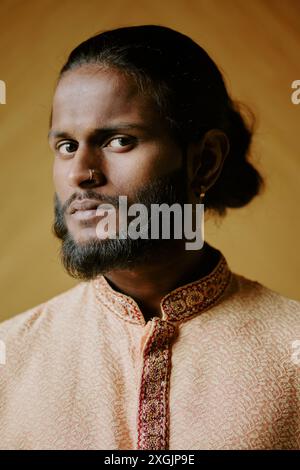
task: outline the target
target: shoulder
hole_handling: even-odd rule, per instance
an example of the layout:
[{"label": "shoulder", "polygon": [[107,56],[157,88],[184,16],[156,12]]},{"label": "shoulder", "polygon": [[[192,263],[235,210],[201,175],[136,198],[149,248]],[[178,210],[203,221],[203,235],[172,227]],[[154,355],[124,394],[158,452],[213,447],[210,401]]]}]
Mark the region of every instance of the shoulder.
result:
[{"label": "shoulder", "polygon": [[247,306],[247,310],[251,310],[254,314],[256,310],[262,315],[268,315],[272,314],[276,316],[281,315],[286,317],[290,316],[300,320],[300,301],[289,298],[264,285],[257,281],[248,278],[239,274],[233,273],[233,283],[235,287],[235,300],[239,302],[242,306]]},{"label": "shoulder", "polygon": [[48,300],[10,318],[0,323],[0,340],[4,341],[10,338],[16,338],[20,339],[41,330],[41,328],[46,329],[50,327],[54,320],[63,321],[72,311],[75,306],[77,310],[83,304],[90,288],[89,283],[85,282],[82,282],[74,287]]},{"label": "shoulder", "polygon": [[272,345],[279,349],[285,349],[286,353],[292,350],[296,342],[300,341],[300,302],[296,300],[289,298],[269,288],[259,282],[234,273],[232,277],[231,293],[225,301],[224,306],[235,327],[236,334],[263,346]]}]

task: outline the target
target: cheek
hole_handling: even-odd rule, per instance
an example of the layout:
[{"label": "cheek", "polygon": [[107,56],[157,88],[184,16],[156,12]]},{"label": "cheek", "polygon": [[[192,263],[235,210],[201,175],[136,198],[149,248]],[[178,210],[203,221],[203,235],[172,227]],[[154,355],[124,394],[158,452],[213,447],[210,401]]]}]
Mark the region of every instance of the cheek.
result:
[{"label": "cheek", "polygon": [[152,148],[148,155],[149,158],[145,161],[142,169],[149,178],[157,176],[164,176],[180,168],[182,163],[182,157],[180,149],[172,142],[167,139],[164,141],[160,142]]},{"label": "cheek", "polygon": [[128,154],[111,161],[109,167],[110,182],[116,187],[124,191],[129,192],[133,187],[137,187],[150,181],[158,177],[166,175],[175,170],[180,168],[182,163],[182,156],[180,150],[171,144],[167,145],[149,144],[140,147]]},{"label": "cheek", "polygon": [[53,181],[55,190],[62,202],[63,201],[67,198],[67,190],[66,181],[67,175],[66,171],[67,169],[67,165],[63,165],[55,159],[53,165]]}]

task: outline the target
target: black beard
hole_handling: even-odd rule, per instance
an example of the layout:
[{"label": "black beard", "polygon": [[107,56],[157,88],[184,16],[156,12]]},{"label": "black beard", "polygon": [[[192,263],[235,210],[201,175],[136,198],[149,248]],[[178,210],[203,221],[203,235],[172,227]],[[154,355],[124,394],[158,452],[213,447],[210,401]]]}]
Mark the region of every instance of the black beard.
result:
[{"label": "black beard", "polygon": [[[171,240],[163,239],[139,238],[135,240],[128,237],[124,239],[119,238],[95,239],[85,242],[79,243],[75,241],[67,228],[64,215],[71,202],[77,197],[75,193],[63,206],[55,193],[54,203],[55,215],[53,230],[56,237],[62,240],[60,255],[65,269],[72,277],[87,281],[107,272],[117,269],[131,269],[147,262],[155,256],[162,256],[170,247]],[[183,205],[186,201],[186,180],[184,167],[166,176],[158,178],[153,182],[138,190],[133,201],[128,201],[128,206],[133,203],[142,203],[147,207],[149,217],[148,221],[149,233],[151,229],[151,204],[159,204],[166,203],[170,205],[177,203]],[[99,199],[99,194],[92,190],[86,190],[81,196],[93,199]],[[104,201],[118,207],[118,197],[103,197]]]}]

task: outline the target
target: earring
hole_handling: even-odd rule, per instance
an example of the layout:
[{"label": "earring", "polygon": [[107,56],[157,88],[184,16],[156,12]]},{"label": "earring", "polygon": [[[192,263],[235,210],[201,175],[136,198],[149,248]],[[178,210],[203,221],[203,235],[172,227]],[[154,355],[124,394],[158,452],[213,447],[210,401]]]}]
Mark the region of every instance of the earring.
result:
[{"label": "earring", "polygon": [[204,200],[205,196],[205,192],[204,187],[201,186],[200,189],[200,195],[198,191],[196,192],[195,193],[196,197],[199,198],[199,203],[202,204]]},{"label": "earring", "polygon": [[205,196],[205,193],[204,188],[201,187],[201,190],[199,199],[199,203],[202,204],[203,204]]},{"label": "earring", "polygon": [[88,169],[89,175],[88,181],[96,180],[97,176],[98,175],[99,177],[100,173],[98,170],[92,169]]}]

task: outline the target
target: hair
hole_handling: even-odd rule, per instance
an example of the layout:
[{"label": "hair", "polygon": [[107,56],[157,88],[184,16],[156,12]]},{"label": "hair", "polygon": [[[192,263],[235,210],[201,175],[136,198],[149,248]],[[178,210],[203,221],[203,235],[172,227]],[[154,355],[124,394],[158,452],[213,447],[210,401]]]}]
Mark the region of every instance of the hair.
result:
[{"label": "hair", "polygon": [[232,100],[227,91],[221,72],[205,50],[186,35],[166,27],[154,25],[145,25],[114,29],[97,34],[78,45],[70,54],[59,75],[59,79],[68,71],[87,64],[97,64],[118,70],[134,78],[141,92],[150,94],[162,115],[165,119],[174,138],[184,147],[190,142],[199,140],[209,129],[219,129],[225,132],[229,140],[230,148],[218,179],[206,192],[205,207],[223,216],[228,208],[238,208],[246,205],[259,193],[263,185],[263,178],[248,159],[255,121],[253,113],[247,108],[251,122],[246,122],[246,118],[242,116],[240,104]]}]

